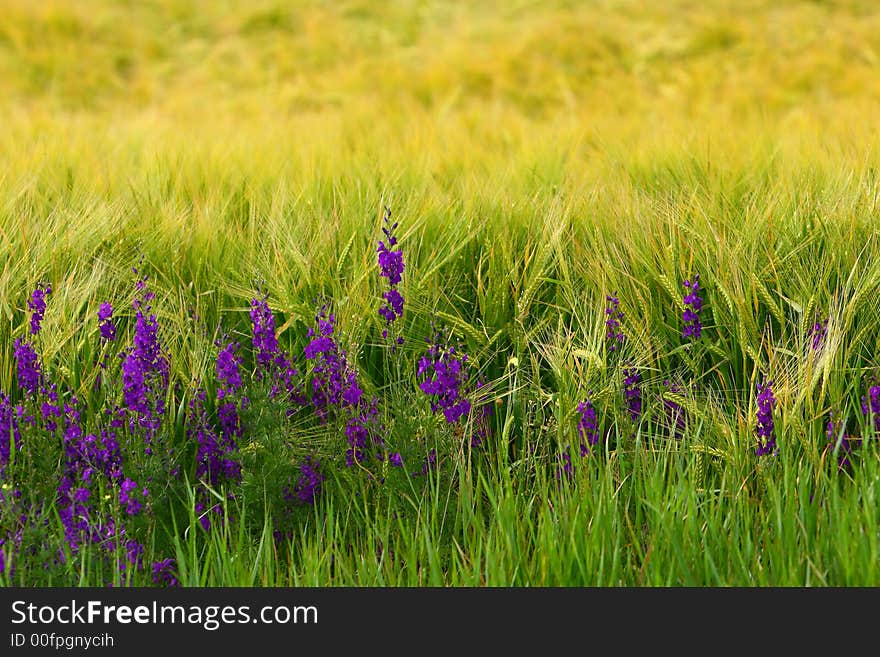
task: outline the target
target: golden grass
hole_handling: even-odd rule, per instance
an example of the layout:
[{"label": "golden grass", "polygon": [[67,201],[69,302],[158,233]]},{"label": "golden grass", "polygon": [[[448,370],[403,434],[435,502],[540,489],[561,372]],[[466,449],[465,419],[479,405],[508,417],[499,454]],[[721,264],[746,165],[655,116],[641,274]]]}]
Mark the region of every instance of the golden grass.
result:
[{"label": "golden grass", "polygon": [[43,175],[57,176],[60,168],[101,198],[112,198],[137,185],[153,161],[174,165],[174,174],[196,199],[232,179],[289,185],[300,193],[320,181],[417,185],[449,198],[499,196],[527,199],[537,191],[565,183],[574,192],[627,183],[628,173],[692,159],[739,172],[771,162],[785,169],[815,166],[827,171],[860,171],[877,164],[876,126],[880,124],[880,15],[872,2],[434,2],[149,2],[39,2],[4,0],[0,5],[0,115],[5,128],[0,135],[3,187],[17,189]]}]

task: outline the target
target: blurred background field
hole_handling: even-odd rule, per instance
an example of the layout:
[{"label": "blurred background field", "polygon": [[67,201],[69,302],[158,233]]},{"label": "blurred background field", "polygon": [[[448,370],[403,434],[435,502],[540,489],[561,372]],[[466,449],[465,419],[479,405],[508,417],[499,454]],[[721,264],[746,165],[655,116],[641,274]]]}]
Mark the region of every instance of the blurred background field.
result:
[{"label": "blurred background field", "polygon": [[[94,198],[124,201],[157,161],[174,165],[170,182],[187,190],[197,213],[215,190],[246,180],[253,185],[286,184],[297,190],[356,179],[379,188],[398,180],[415,181],[436,202],[446,195],[501,203],[500,197],[528,198],[564,185],[570,192],[617,189],[646,171],[688,165],[720,177],[726,170],[735,176],[758,175],[768,167],[835,170],[844,164],[863,172],[876,162],[876,126],[880,99],[880,16],[873,2],[29,2],[4,0],[0,8],[0,105],[4,124],[1,140],[5,191],[26,191],[42,175],[47,183],[70,185]],[[48,173],[63,163],[68,173],[58,182]]]}]

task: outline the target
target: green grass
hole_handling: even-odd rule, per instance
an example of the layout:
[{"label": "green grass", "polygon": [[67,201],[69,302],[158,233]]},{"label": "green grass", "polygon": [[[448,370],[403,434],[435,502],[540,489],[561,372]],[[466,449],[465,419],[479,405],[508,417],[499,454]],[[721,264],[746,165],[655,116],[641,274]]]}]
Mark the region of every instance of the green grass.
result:
[{"label": "green grass", "polygon": [[[183,585],[878,586],[877,437],[860,407],[878,367],[880,255],[876,72],[880,15],[871,3],[750,2],[741,12],[722,2],[665,4],[646,11],[636,2],[483,4],[413,3],[184,3],[171,0],[134,6],[96,0],[78,5],[0,1],[0,81],[0,389],[19,399],[12,342],[27,333],[27,296],[40,280],[54,285],[38,346],[48,371],[94,408],[105,398],[95,388],[99,303],[114,300],[123,346],[132,334],[133,266],[143,256],[173,374],[166,435],[188,454],[184,418],[193,382],[214,380],[215,338],[225,333],[249,345],[248,306],[258,287],[268,292],[282,344],[301,360],[318,297],[333,299],[340,342],[356,363],[366,392],[380,396],[388,443],[407,451],[414,465],[436,444],[441,467],[427,478],[397,473],[387,486],[343,466],[341,426],[256,418],[245,440],[246,492],[227,504],[228,521],[210,534],[199,529],[185,486],[167,493],[138,531],[147,538],[144,562],[175,557]],[[494,411],[492,437],[478,450],[430,413],[414,375],[433,318],[456,333],[484,378]],[[399,223],[404,260],[404,348],[395,356],[382,347],[376,248],[385,204]],[[319,452],[329,468],[319,502],[287,519],[293,537],[275,541],[272,501],[291,458]],[[35,559],[3,583],[31,585],[126,583],[116,567],[88,549],[48,572]],[[609,443],[578,463],[574,480],[561,486],[555,476],[559,451],[577,443],[576,406],[589,392]],[[756,385],[766,376],[775,382],[777,457],[755,457]],[[682,281],[697,272],[705,289],[704,338],[691,348],[681,342]],[[831,410],[865,441],[842,471],[824,431]],[[679,383],[689,422],[681,440],[670,439],[663,423],[664,380]],[[621,369],[631,361],[642,373],[646,414],[635,424],[624,410]],[[605,296],[619,295],[627,341],[619,354],[604,346]],[[830,318],[823,350],[812,352],[807,331],[816,318]],[[49,524],[26,535],[33,546],[58,529],[48,509]],[[290,452],[273,452],[281,438],[293,444]],[[148,570],[127,582],[150,584]]]}]

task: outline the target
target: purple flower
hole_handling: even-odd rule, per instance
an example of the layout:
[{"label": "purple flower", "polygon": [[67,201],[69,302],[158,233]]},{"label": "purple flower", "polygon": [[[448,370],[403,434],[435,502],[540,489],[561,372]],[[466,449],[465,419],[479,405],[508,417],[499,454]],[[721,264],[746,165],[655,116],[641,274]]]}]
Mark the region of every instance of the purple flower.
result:
[{"label": "purple flower", "polygon": [[176,562],[172,557],[152,563],[152,583],[158,586],[171,587],[176,587],[180,586],[176,572]]},{"label": "purple flower", "polygon": [[119,503],[130,517],[136,515],[141,511],[142,507],[141,501],[137,499],[137,492],[138,486],[136,482],[126,477],[120,487]]},{"label": "purple flower", "polygon": [[136,288],[144,294],[134,300],[133,307],[136,312],[136,318],[133,345],[126,351],[122,353],[123,395],[124,404],[129,413],[129,427],[132,432],[142,431],[146,454],[152,454],[152,441],[157,436],[165,410],[165,401],[170,375],[170,366],[159,339],[157,318],[150,311],[149,301],[154,298],[154,294],[146,290],[145,278],[136,282]]},{"label": "purple flower", "polygon": [[351,466],[362,463],[368,459],[371,447],[382,444],[381,438],[378,437],[380,432],[378,421],[378,398],[374,397],[369,405],[364,405],[360,408],[352,410],[352,414],[346,424],[345,433],[349,448],[346,452],[346,465]]},{"label": "purple flower", "polygon": [[21,435],[17,415],[9,397],[0,392],[0,477],[2,477],[5,467],[8,463],[13,449],[21,449]]},{"label": "purple flower", "polygon": [[309,505],[314,504],[315,500],[321,491],[321,485],[326,476],[322,473],[319,461],[313,456],[309,454],[300,466],[300,478],[291,490],[289,486],[285,488],[285,497],[288,499],[295,499],[300,503]]},{"label": "purple flower", "polygon": [[312,403],[321,422],[326,421],[333,407],[343,406],[354,407],[360,403],[362,391],[357,381],[357,373],[348,361],[346,352],[340,349],[332,336],[336,319],[333,314],[328,314],[328,307],[325,303],[316,316],[317,331],[311,327],[307,333],[311,339],[304,352],[307,359],[316,361],[313,370],[314,376],[312,380]]},{"label": "purple flower", "polygon": [[869,388],[867,396],[863,396],[861,402],[862,413],[866,416],[873,416],[873,423],[875,432],[880,432],[880,385],[874,385]]},{"label": "purple flower", "polygon": [[637,423],[642,411],[642,394],[640,384],[641,377],[637,369],[632,365],[623,369],[623,376],[624,394],[627,410],[632,420]]},{"label": "purple flower", "polygon": [[389,455],[389,463],[394,467],[403,467],[403,461],[402,457],[399,452],[394,452]]},{"label": "purple flower", "polygon": [[16,361],[19,387],[29,396],[34,396],[39,389],[42,375],[39,359],[33,346],[26,342],[16,338],[13,345],[14,349],[13,353]]},{"label": "purple flower", "polygon": [[299,372],[294,366],[288,354],[279,348],[275,330],[275,321],[267,302],[267,295],[261,299],[255,298],[251,300],[252,344],[256,352],[257,367],[256,378],[261,381],[267,377],[271,382],[269,397],[275,399],[283,389],[291,402],[299,406],[305,405],[308,401],[302,393],[301,386],[297,379]]},{"label": "purple flower", "polygon": [[[383,293],[384,302],[380,308],[379,313],[389,327],[395,320],[402,316],[404,308],[404,299],[397,288],[401,280],[401,276],[404,270],[404,263],[401,249],[391,250],[399,242],[392,232],[397,229],[398,223],[390,224],[391,210],[386,207],[383,219],[383,226],[382,231],[387,241],[379,241],[377,250],[380,275],[388,280],[390,289]],[[387,338],[388,332],[387,328],[383,332],[383,337]],[[398,343],[402,340],[398,338]]]},{"label": "purple flower", "polygon": [[619,298],[615,296],[606,296],[606,300],[608,304],[605,309],[606,342],[610,352],[614,352],[625,341],[625,336],[620,327],[621,321],[624,317],[624,313],[619,310]]},{"label": "purple flower", "polygon": [[204,405],[205,401],[205,391],[198,388],[190,401],[187,422],[187,438],[197,446],[197,456],[196,477],[210,486],[215,487],[226,481],[239,482],[241,477],[241,468],[235,457],[237,450],[236,438],[239,426],[234,404],[230,412],[223,403],[218,411],[222,428],[219,436],[210,425]]},{"label": "purple flower", "polygon": [[239,367],[242,360],[235,355],[239,344],[231,341],[218,355],[216,368],[218,380],[226,386],[223,390],[221,397],[235,393],[242,386],[242,382]]},{"label": "purple flower", "polygon": [[698,293],[700,289],[699,284],[699,274],[694,274],[693,281],[685,280],[683,284],[687,291],[683,299],[685,305],[685,309],[683,313],[683,321],[684,323],[683,336],[686,339],[698,340],[701,335],[702,324],[699,315],[702,309],[703,302]]},{"label": "purple flower", "polygon": [[827,336],[828,324],[829,320],[826,318],[823,320],[817,320],[808,330],[807,337],[811,339],[811,347],[813,351],[817,351],[821,349]]},{"label": "purple flower", "polygon": [[35,335],[41,331],[41,323],[43,319],[46,308],[46,296],[52,292],[51,286],[47,284],[44,286],[40,285],[34,290],[28,303],[28,307],[32,312],[30,323],[30,334]]},{"label": "purple flower", "polygon": [[113,309],[111,304],[107,302],[103,302],[100,307],[98,312],[99,328],[101,335],[101,340],[106,341],[114,341],[116,337],[116,327],[112,320]]},{"label": "purple flower", "polygon": [[279,350],[275,330],[274,318],[267,301],[267,295],[262,299],[252,298],[250,316],[252,323],[252,344],[257,353],[257,362],[263,369],[268,369]]},{"label": "purple flower", "polygon": [[758,407],[756,433],[758,440],[757,456],[761,456],[773,454],[777,451],[776,442],[773,434],[774,424],[772,415],[776,401],[772,389],[773,381],[765,381],[757,386],[757,403]]},{"label": "purple flower", "polygon": [[427,376],[419,385],[422,392],[429,396],[431,409],[435,413],[441,410],[447,423],[451,424],[468,415],[471,409],[471,403],[468,398],[469,389],[470,370],[467,353],[459,354],[455,347],[447,344],[440,345],[440,334],[435,332],[434,341],[429,343],[428,352],[420,359],[417,373],[419,377]]},{"label": "purple flower", "polygon": [[599,433],[596,410],[590,400],[587,399],[579,403],[577,410],[580,415],[577,426],[578,434],[581,440],[581,455],[584,456],[589,453],[589,447],[598,444],[599,440]]},{"label": "purple flower", "polygon": [[381,276],[387,278],[391,285],[395,286],[401,282],[401,275],[404,270],[404,266],[401,250],[394,251],[390,250],[399,243],[393,232],[398,226],[398,222],[390,224],[391,212],[386,206],[383,218],[383,226],[382,231],[387,239],[387,243],[380,241],[377,249]]}]

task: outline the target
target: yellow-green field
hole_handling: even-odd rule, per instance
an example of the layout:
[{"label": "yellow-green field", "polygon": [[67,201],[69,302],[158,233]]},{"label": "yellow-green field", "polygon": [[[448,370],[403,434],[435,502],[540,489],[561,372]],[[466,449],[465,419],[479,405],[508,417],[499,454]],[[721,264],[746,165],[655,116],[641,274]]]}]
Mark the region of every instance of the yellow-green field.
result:
[{"label": "yellow-green field", "polygon": [[[4,583],[151,583],[150,563],[173,558],[176,579],[185,584],[568,585],[878,585],[877,428],[870,397],[878,384],[880,261],[880,6],[868,1],[468,2],[54,1],[0,0],[0,392],[39,415],[39,400],[22,389],[15,340],[28,341],[29,295],[40,283],[52,284],[42,333],[32,340],[64,399],[75,394],[89,409],[84,424],[100,430],[100,410],[123,399],[117,359],[96,386],[99,358],[127,348],[135,329],[133,265],[148,275],[171,376],[163,434],[187,480],[171,481],[128,530],[145,548],[143,570],[117,568],[125,548],[66,547],[56,531],[15,526],[16,506],[0,514]],[[219,338],[239,341],[248,375],[255,375],[248,309],[265,291],[281,341],[305,376],[313,364],[302,356],[319,297],[334,304],[338,337],[366,393],[379,399],[385,441],[418,468],[432,447],[440,454],[436,475],[393,477],[386,460],[367,476],[343,464],[345,423],[253,410],[239,443],[244,487],[230,499],[222,531],[197,533],[198,468],[188,409],[198,384],[214,394]],[[431,412],[415,373],[433,322],[462,340],[493,411],[489,438],[477,450],[462,438],[478,421],[476,409],[455,428]],[[376,248],[386,205],[399,225],[406,312],[394,329],[407,340],[393,352],[383,340]],[[53,497],[58,472],[35,456],[21,456],[0,478],[32,504]],[[316,506],[286,510],[279,490],[308,454],[317,454],[328,474]],[[757,384],[772,379],[777,455],[756,456]],[[704,294],[703,337],[682,341],[683,282],[698,272]],[[579,403],[590,396],[606,440],[587,458],[577,455]],[[607,296],[619,296],[626,342],[615,352],[605,338]],[[120,321],[117,347],[98,342],[97,308],[110,299]],[[626,366],[639,371],[644,414],[635,418],[626,404]],[[32,438],[64,468],[63,439],[32,428]],[[686,434],[671,440],[664,399],[687,411]],[[562,453],[578,463],[572,482],[558,476]],[[821,347],[811,347],[813,324],[828,321]],[[137,456],[125,468],[143,467],[158,478],[160,469]]]}]

